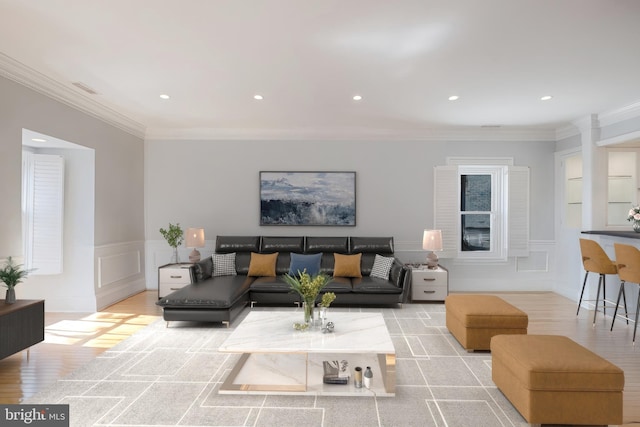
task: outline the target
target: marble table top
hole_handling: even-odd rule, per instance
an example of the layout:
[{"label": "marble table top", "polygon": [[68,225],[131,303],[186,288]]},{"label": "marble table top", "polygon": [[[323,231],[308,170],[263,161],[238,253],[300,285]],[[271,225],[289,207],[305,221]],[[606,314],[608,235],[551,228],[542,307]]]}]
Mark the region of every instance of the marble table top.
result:
[{"label": "marble table top", "polygon": [[303,313],[299,311],[251,311],[219,348],[220,352],[253,353],[292,353],[296,352],[309,353],[364,353],[395,354],[395,350],[383,317],[381,313],[370,313],[329,311],[328,320],[334,322],[335,326],[334,333],[324,333],[319,329],[313,329],[302,331],[295,330],[292,324],[303,321]]}]

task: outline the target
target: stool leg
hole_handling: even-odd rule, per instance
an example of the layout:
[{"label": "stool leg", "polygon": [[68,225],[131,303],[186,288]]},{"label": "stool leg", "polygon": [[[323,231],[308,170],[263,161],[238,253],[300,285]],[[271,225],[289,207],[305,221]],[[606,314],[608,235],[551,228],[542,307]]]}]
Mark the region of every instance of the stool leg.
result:
[{"label": "stool leg", "polygon": [[603,301],[603,314],[606,318],[606,276],[603,274],[599,275],[601,276],[603,285],[602,287]]},{"label": "stool leg", "polygon": [[[625,282],[621,280],[620,288],[618,294],[618,296],[614,313],[611,326],[610,331],[612,331],[616,318],[620,299],[621,295],[624,295],[624,288]],[[625,305],[625,314],[629,315],[626,312],[626,302]]]},{"label": "stool leg", "polygon": [[582,289],[580,296],[576,314],[576,317],[579,313],[579,312],[581,305],[581,301],[582,301],[587,279],[589,273],[590,272],[586,271],[584,278]]},{"label": "stool leg", "polygon": [[[629,322],[629,317],[627,307],[626,298],[626,294],[624,288],[622,290],[622,294],[624,305],[625,311],[626,323],[628,326]],[[617,299],[619,300],[619,298]],[[619,305],[619,301],[618,302]]]},{"label": "stool leg", "polygon": [[633,340],[632,340],[634,345],[635,344],[635,340],[636,334],[639,315],[640,309],[639,311],[640,305],[640,291],[638,294],[638,299],[636,308],[635,319],[634,329]]},{"label": "stool leg", "polygon": [[598,282],[598,285],[596,297],[596,301],[594,311],[593,325],[595,326],[596,319],[598,308],[600,292],[601,287],[602,283],[603,275],[600,275]]}]

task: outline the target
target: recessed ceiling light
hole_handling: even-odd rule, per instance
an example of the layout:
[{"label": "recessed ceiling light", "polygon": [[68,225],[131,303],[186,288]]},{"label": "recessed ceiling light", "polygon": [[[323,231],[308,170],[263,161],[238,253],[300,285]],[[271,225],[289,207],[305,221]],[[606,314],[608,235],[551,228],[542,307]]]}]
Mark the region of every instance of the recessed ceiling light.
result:
[{"label": "recessed ceiling light", "polygon": [[448,100],[453,101],[458,100],[459,98],[459,96],[455,95],[451,95],[453,96],[449,96]]},{"label": "recessed ceiling light", "polygon": [[32,138],[32,141],[35,142],[46,142],[46,140],[41,138]]},{"label": "recessed ceiling light", "polygon": [[548,95],[544,96],[543,95],[540,99],[540,100],[545,101],[552,99],[552,96]]},{"label": "recessed ceiling light", "polygon": [[257,100],[263,100],[263,96],[258,94],[256,94],[255,96],[254,94],[254,99]]},{"label": "recessed ceiling light", "polygon": [[166,94],[162,94],[161,93],[160,98],[166,100],[170,99],[170,96]]},{"label": "recessed ceiling light", "polygon": [[362,100],[362,96],[360,95],[354,95],[352,99],[356,101],[358,101]]}]

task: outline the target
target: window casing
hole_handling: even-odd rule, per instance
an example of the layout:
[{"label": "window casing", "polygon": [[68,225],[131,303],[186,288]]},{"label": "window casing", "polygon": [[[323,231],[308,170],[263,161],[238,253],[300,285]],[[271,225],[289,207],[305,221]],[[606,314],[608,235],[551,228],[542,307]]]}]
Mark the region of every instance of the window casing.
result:
[{"label": "window casing", "polygon": [[449,166],[440,166],[435,169],[435,189],[434,193],[435,221],[434,228],[442,230],[444,251],[440,254],[440,258],[455,258],[465,260],[481,259],[486,260],[505,260],[510,256],[524,256],[528,254],[529,223],[529,168],[506,165],[478,165],[460,164]]}]

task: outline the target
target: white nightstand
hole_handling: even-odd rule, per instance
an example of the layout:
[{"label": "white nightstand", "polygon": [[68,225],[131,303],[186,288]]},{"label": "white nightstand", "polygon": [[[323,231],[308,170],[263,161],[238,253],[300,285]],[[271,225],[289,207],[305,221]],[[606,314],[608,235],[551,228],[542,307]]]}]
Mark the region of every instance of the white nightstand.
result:
[{"label": "white nightstand", "polygon": [[425,266],[420,267],[413,267],[411,270],[412,277],[411,292],[411,297],[412,301],[444,301],[448,293],[448,271],[439,265],[436,269],[429,269]]},{"label": "white nightstand", "polygon": [[159,299],[174,291],[179,289],[193,282],[192,274],[193,274],[192,264],[188,263],[182,263],[180,264],[169,264],[159,267],[158,272],[158,297]]}]

